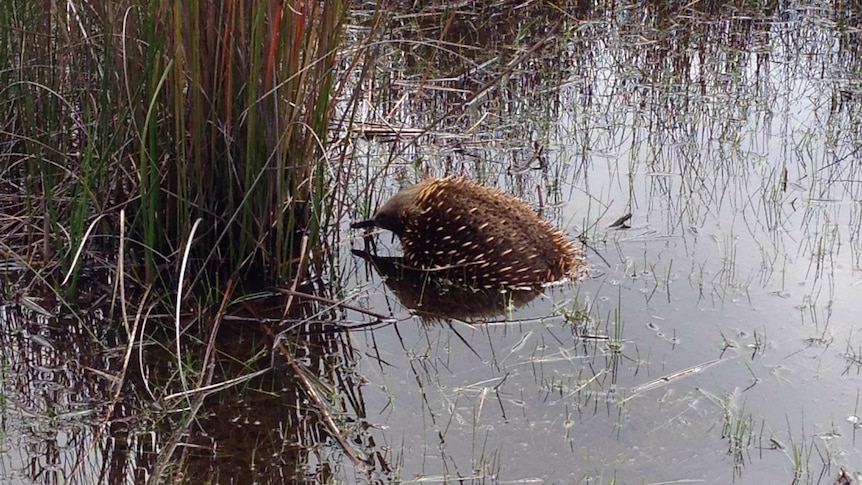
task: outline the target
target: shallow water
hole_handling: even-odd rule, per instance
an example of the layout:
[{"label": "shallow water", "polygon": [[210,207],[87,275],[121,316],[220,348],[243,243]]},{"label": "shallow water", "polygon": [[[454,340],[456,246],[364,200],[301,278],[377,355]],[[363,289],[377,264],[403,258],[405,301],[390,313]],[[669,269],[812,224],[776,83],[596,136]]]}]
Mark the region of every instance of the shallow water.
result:
[{"label": "shallow water", "polygon": [[[832,483],[842,466],[854,472],[860,459],[854,444],[859,382],[856,294],[860,295],[860,193],[858,55],[852,45],[859,33],[837,27],[838,15],[830,7],[789,3],[755,13],[723,9],[720,15],[689,10],[666,15],[646,7],[620,7],[571,26],[557,71],[561,87],[544,86],[542,95],[525,74],[521,85],[489,95],[507,109],[489,116],[504,121],[492,137],[468,136],[458,142],[424,143],[400,154],[392,173],[417,173],[406,167],[413,163],[435,175],[466,174],[538,204],[540,192],[546,215],[573,235],[585,234],[592,273],[578,284],[551,288],[544,296],[488,325],[424,325],[405,308],[394,305],[379,280],[356,277],[371,309],[391,310],[398,324],[354,336],[353,343],[372,358],[359,360],[359,371],[371,381],[364,393],[370,418],[405,479],[452,480],[463,477],[504,482],[577,483],[651,483],[659,482],[738,483]],[[574,305],[587,307],[590,322],[573,325],[561,313]],[[381,146],[360,147],[369,166],[377,162]],[[628,211],[634,214],[626,230],[607,227]],[[484,115],[478,108],[462,116],[474,120]],[[533,141],[543,147],[537,161]]]}]

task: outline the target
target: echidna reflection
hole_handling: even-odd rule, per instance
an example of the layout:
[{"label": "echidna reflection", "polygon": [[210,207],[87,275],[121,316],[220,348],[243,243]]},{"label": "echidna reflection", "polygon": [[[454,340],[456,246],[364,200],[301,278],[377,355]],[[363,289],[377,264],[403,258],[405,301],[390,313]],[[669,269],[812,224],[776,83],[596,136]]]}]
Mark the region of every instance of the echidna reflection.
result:
[{"label": "echidna reflection", "polygon": [[371,219],[353,224],[353,228],[377,226],[391,231],[400,237],[406,265],[414,268],[434,271],[454,282],[479,287],[522,287],[535,286],[575,275],[582,261],[581,253],[565,235],[540,218],[526,203],[516,198],[459,177],[430,178],[400,191],[382,206]]},{"label": "echidna reflection", "polygon": [[534,287],[524,288],[506,288],[504,292],[499,288],[483,288],[446,284],[433,278],[429,279],[426,272],[419,270],[411,270],[403,266],[403,258],[379,256],[368,252],[354,249],[351,254],[370,262],[382,277],[385,284],[405,307],[428,324],[453,320],[457,320],[468,323],[487,323],[508,312],[526,305],[540,294],[540,289]]}]

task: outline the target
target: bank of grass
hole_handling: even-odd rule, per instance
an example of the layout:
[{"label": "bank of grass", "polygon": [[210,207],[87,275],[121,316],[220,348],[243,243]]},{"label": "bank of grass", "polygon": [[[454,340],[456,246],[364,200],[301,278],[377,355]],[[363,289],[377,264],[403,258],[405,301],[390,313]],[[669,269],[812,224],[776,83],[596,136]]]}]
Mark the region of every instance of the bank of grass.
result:
[{"label": "bank of grass", "polygon": [[[0,205],[8,221],[2,243],[3,258],[20,261],[55,284],[71,270],[70,288],[93,253],[118,254],[121,233],[125,234],[125,274],[143,285],[174,287],[182,260],[190,283],[205,273],[207,284],[219,289],[228,278],[254,274],[259,281],[289,282],[322,244],[321,228],[329,224],[335,198],[326,197],[339,187],[330,180],[344,158],[336,151],[325,151],[337,99],[349,105],[340,95],[344,71],[357,63],[341,53],[348,1],[250,2],[241,3],[208,1],[147,2],[142,0],[49,3],[11,0],[0,11],[0,75]],[[76,261],[76,250],[84,243],[86,250]]]},{"label": "bank of grass", "polygon": [[[242,346],[215,345],[223,315],[231,310],[239,280],[290,286],[308,266],[326,257],[326,228],[338,207],[344,151],[329,139],[335,111],[347,119],[354,103],[342,85],[365,54],[361,42],[353,39],[349,54],[343,48],[348,1],[247,2],[187,1],[36,2],[9,0],[0,13],[0,123],[0,260],[3,264],[2,297],[29,301],[30,285],[50,288],[65,302],[83,295],[110,305],[83,300],[80,306],[104,309],[106,317],[93,322],[73,311],[82,326],[104,327],[115,321],[127,344],[117,367],[97,371],[111,378],[105,414],[97,423],[94,441],[109,433],[113,415],[139,392],[147,402],[159,403],[151,417],[147,405],[136,410],[136,420],[144,430],[158,429],[161,450],[148,468],[151,483],[183,476],[186,453],[183,444],[205,412],[204,401],[218,391],[226,402],[265,372],[263,350],[247,357]],[[153,362],[170,362],[164,380],[135,370],[135,355],[152,347],[165,350]],[[296,379],[280,386],[312,395],[310,379]],[[231,373],[213,372],[226,361],[242,363]],[[284,355],[297,377],[300,369],[295,357]],[[275,338],[269,333],[270,342],[252,348],[270,349]],[[326,411],[326,396],[312,401]],[[87,475],[75,464],[71,477]],[[164,322],[166,331],[153,330],[157,321]],[[287,315],[291,299],[278,315]],[[341,425],[328,420],[329,430]]]}]

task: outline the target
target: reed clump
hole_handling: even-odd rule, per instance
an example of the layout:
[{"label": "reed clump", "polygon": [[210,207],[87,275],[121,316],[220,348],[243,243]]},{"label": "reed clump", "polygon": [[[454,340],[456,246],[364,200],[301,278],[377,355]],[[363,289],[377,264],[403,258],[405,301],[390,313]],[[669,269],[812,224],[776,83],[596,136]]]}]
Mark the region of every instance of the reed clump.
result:
[{"label": "reed clump", "polygon": [[[18,55],[0,56],[0,103],[4,105],[0,138],[2,211],[20,222],[7,237],[20,258],[58,275],[71,269],[76,247],[133,250],[136,264],[125,267],[141,282],[170,284],[180,263],[205,274],[236,276],[252,272],[274,282],[292,279],[307,254],[321,243],[321,228],[328,224],[333,207],[322,194],[329,189],[325,148],[336,99],[341,88],[336,76],[348,6],[346,1],[252,2],[146,2],[142,0],[69,3],[62,9],[43,8],[42,2],[11,1],[0,15],[0,46]],[[125,214],[125,227],[120,228],[120,212]],[[183,258],[187,243],[192,250]]]}]

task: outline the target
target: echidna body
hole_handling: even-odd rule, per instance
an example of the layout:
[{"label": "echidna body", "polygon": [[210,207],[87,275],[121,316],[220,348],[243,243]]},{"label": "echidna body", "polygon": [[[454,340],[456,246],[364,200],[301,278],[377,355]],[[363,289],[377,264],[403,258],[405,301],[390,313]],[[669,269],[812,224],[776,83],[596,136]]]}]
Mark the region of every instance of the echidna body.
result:
[{"label": "echidna body", "polygon": [[462,178],[449,177],[440,179],[430,178],[399,192],[383,205],[370,220],[357,223],[352,227],[377,226],[391,231],[400,237],[406,265],[414,268],[434,271],[453,281],[479,287],[511,287],[534,286],[574,275],[582,260],[580,251],[559,231],[543,220],[523,201]]}]

